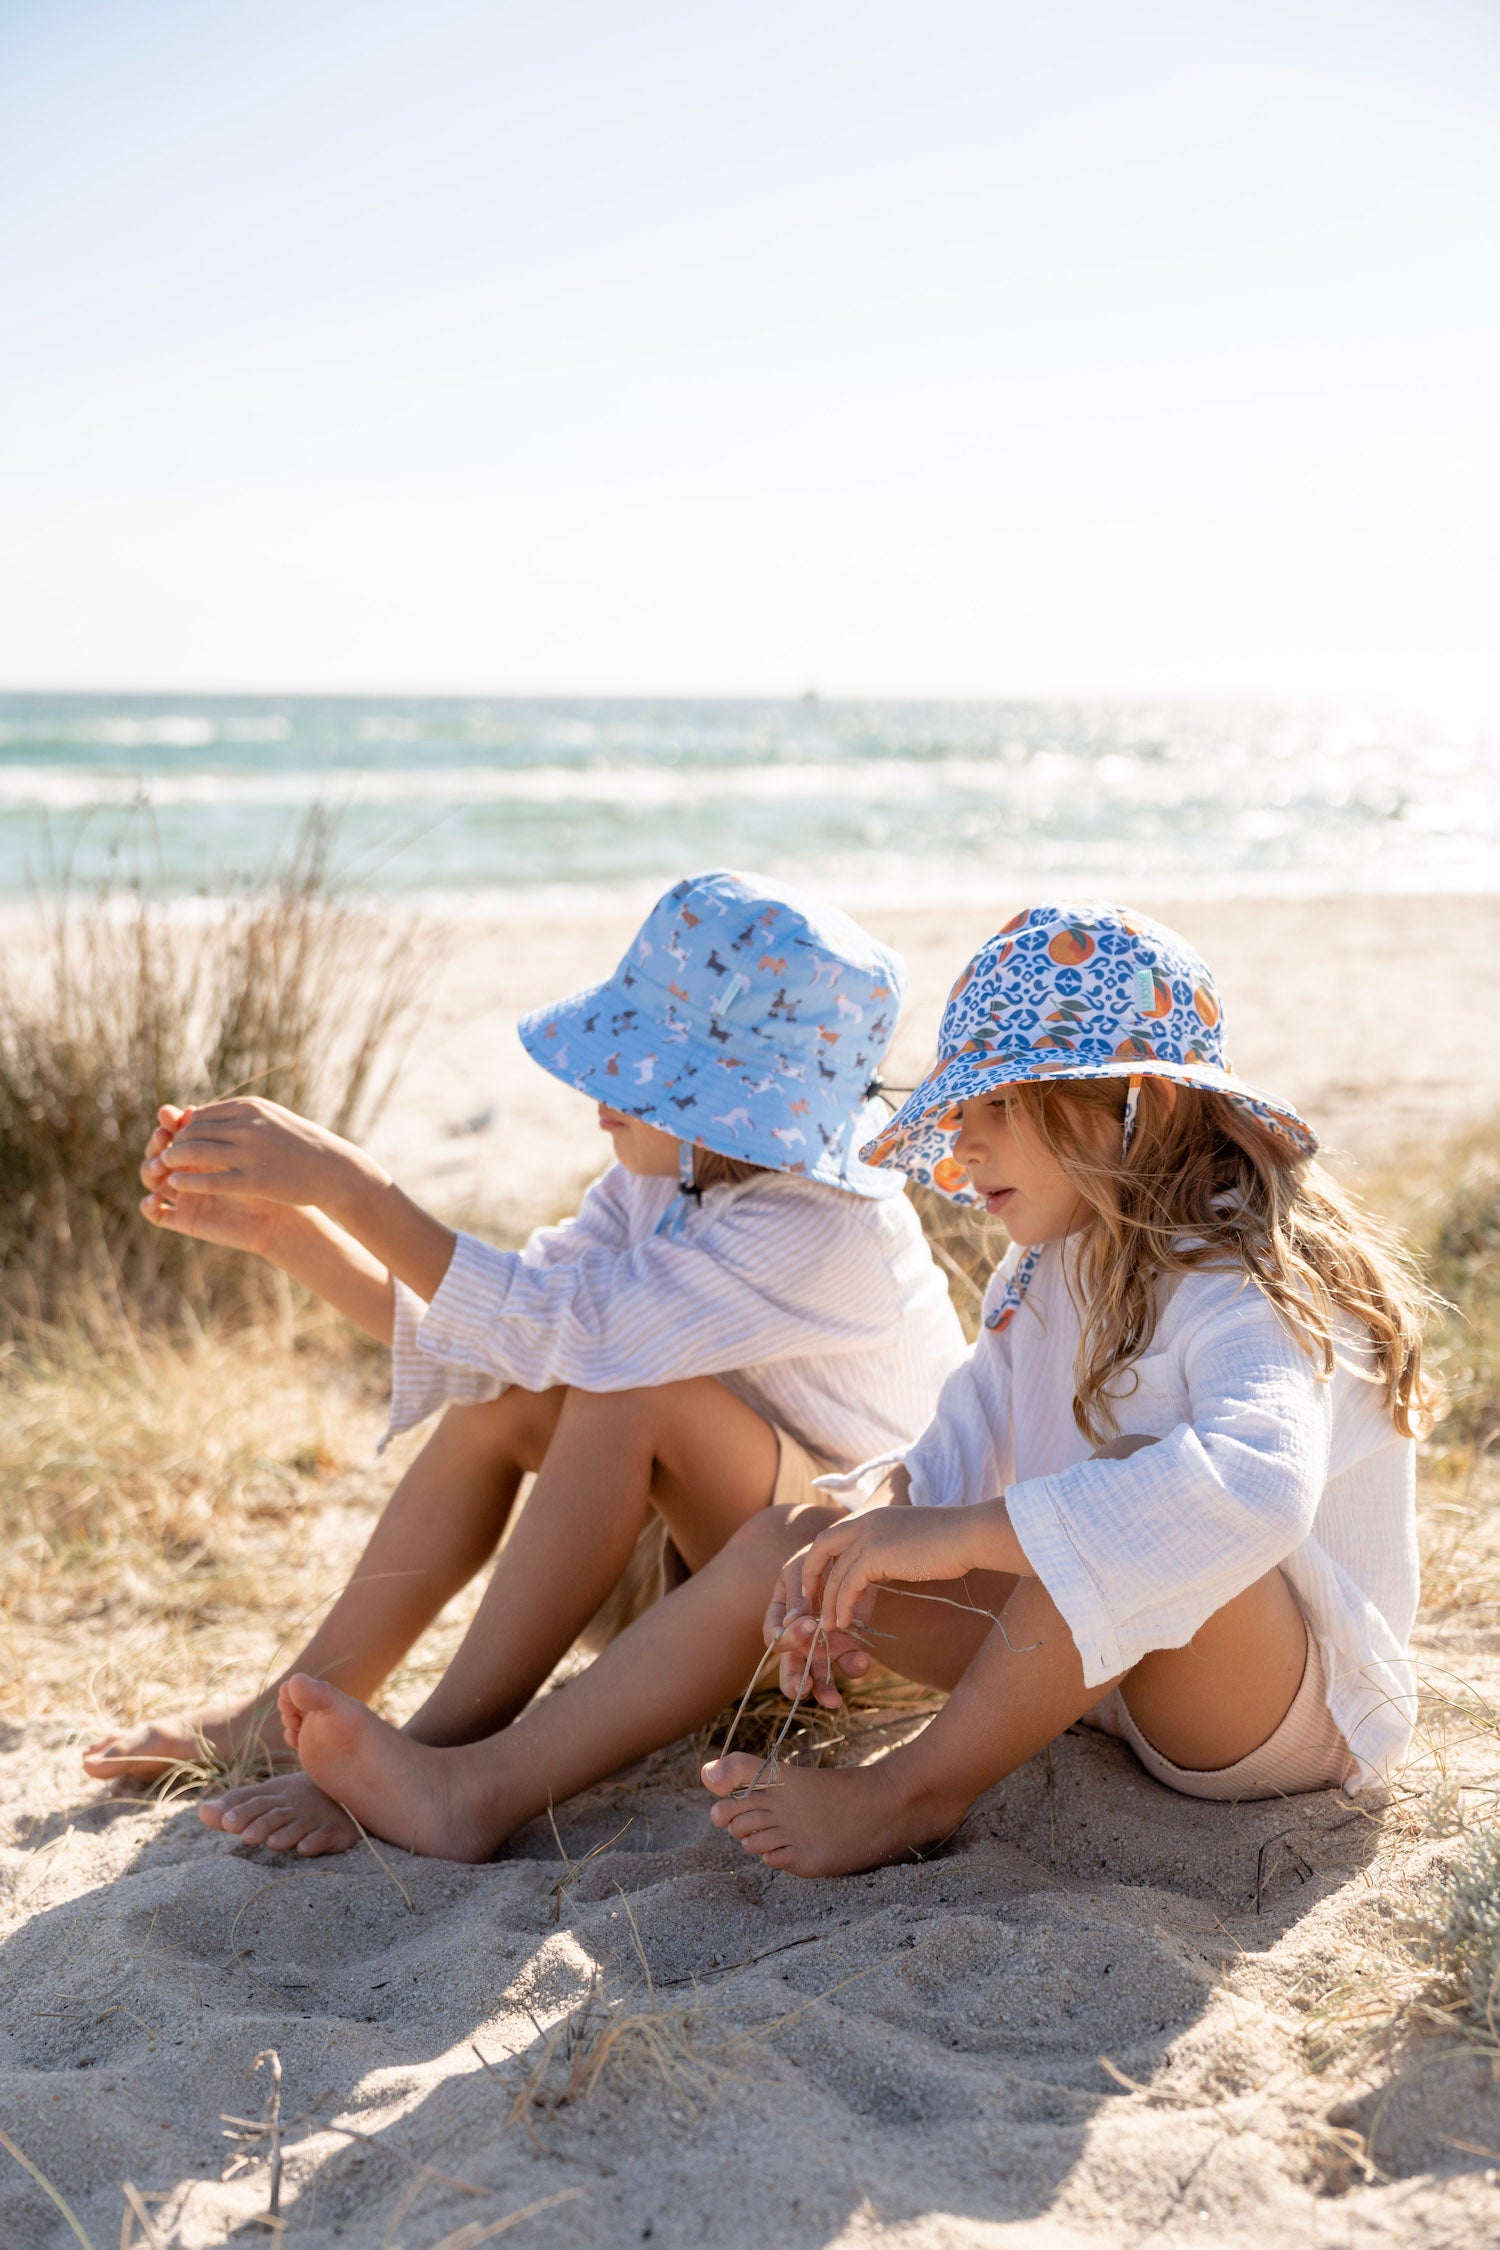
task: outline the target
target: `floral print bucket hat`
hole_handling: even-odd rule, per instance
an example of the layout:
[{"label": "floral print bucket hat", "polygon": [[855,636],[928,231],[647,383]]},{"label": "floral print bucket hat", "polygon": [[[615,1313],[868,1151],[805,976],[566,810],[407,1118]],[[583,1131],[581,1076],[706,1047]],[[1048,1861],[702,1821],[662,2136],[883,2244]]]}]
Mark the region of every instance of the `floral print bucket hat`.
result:
[{"label": "floral print bucket hat", "polygon": [[684,1179],[692,1145],[879,1199],[902,1191],[901,1177],[865,1166],[857,1151],[887,1112],[875,1099],[879,1071],[907,985],[904,962],[836,908],[757,876],[715,870],[678,882],[653,908],[611,979],[523,1017],[517,1029],[527,1052],[553,1076],[591,1098],[674,1134],[684,1145]]},{"label": "floral print bucket hat", "polygon": [[1237,1078],[1225,1053],[1223,1008],[1206,963],[1177,933],[1143,915],[1108,904],[1047,904],[1021,911],[974,956],[953,988],[942,1019],[937,1064],[861,1154],[868,1164],[894,1167],[962,1203],[975,1200],[953,1151],[958,1103],[1025,1083],[1117,1078],[1130,1082],[1124,1129],[1129,1140],[1140,1082],[1149,1075],[1221,1094],[1251,1113],[1305,1156],[1316,1152],[1317,1137],[1290,1104]]}]

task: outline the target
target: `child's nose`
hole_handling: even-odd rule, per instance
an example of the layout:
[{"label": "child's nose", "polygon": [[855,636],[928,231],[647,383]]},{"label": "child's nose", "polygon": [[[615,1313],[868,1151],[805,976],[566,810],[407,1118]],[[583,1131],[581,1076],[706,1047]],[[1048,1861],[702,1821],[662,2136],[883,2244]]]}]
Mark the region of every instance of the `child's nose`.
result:
[{"label": "child's nose", "polygon": [[960,1163],[967,1163],[976,1159],[983,1149],[983,1136],[975,1120],[966,1115],[961,1120],[953,1145],[953,1154]]}]

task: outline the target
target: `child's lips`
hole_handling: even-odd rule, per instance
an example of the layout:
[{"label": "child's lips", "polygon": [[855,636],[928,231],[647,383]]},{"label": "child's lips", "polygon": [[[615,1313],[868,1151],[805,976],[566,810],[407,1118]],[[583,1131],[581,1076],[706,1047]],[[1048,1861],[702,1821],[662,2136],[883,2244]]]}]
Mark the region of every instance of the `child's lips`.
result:
[{"label": "child's lips", "polygon": [[1011,1187],[982,1191],[985,1208],[992,1215],[997,1215],[1004,1209],[1016,1192]]}]

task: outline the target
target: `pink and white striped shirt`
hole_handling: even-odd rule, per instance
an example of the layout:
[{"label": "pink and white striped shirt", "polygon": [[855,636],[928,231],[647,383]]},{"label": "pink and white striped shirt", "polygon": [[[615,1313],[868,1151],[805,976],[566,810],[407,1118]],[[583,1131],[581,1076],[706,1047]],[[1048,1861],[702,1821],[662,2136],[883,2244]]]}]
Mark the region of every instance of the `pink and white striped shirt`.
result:
[{"label": "pink and white striped shirt", "polygon": [[965,1357],[962,1332],[912,1206],[904,1197],[868,1198],[782,1173],[708,1189],[675,1233],[656,1231],[678,1192],[674,1179],[637,1176],[616,1163],[587,1190],[576,1218],[535,1232],[521,1251],[501,1250],[461,1233],[449,1269],[429,1306],[397,1282],[390,1423],[381,1445],[446,1403],[488,1400],[512,1383],[536,1391],[562,1384],[605,1393],[710,1374],[814,1453],[842,1467],[912,1440],[931,1420],[943,1382]]}]

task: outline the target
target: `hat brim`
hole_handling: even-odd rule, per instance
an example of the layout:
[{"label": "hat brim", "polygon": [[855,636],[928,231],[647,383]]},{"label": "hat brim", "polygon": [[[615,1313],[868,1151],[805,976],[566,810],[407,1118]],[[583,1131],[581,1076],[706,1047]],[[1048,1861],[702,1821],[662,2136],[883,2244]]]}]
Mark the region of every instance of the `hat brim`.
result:
[{"label": "hat brim", "polygon": [[957,1125],[944,1122],[959,1103],[979,1096],[1000,1094],[1022,1086],[1153,1077],[1221,1095],[1247,1111],[1304,1157],[1316,1154],[1319,1144],[1315,1132],[1291,1105],[1213,1063],[1180,1064],[1154,1058],[1131,1058],[1018,1071],[1011,1060],[961,1055],[931,1073],[890,1118],[882,1132],[859,1150],[865,1164],[904,1171],[961,1203],[977,1201],[951,1152]]},{"label": "hat brim", "polygon": [[[733,1124],[713,1107],[712,1085],[720,1077],[721,1056],[690,1030],[665,1041],[661,1023],[642,1005],[640,984],[631,993],[614,977],[521,1017],[516,1030],[526,1051],[547,1073],[584,1096],[731,1159],[821,1182],[869,1199],[884,1200],[902,1191],[902,1180],[888,1168],[873,1168],[862,1159],[861,1144],[885,1113],[875,1100],[851,1114],[835,1148],[821,1147],[816,1159],[789,1160],[788,1149],[753,1124]],[[673,1090],[686,1081],[687,1093]]]}]

